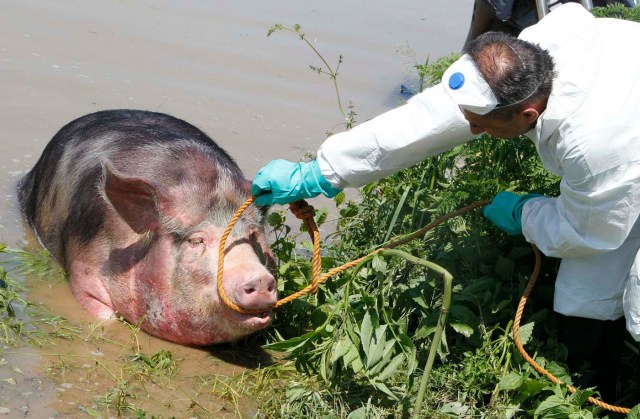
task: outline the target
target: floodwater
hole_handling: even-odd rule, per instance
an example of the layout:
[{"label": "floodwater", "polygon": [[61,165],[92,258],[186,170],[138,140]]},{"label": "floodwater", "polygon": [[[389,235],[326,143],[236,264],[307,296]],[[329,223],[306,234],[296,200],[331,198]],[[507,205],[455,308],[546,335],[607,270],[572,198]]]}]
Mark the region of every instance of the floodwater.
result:
[{"label": "floodwater", "polygon": [[[400,104],[399,85],[416,83],[413,66],[458,51],[465,41],[473,0],[439,1],[410,0],[392,3],[380,0],[325,1],[277,0],[141,0],[135,1],[113,0],[0,0],[0,241],[16,248],[35,243],[21,223],[14,192],[15,182],[33,165],[50,138],[66,123],[82,115],[102,109],[135,108],[164,112],[182,118],[204,130],[234,157],[249,179],[272,158],[298,159],[316,150],[328,131],[338,132],[343,121],[337,106],[334,88],[328,77],[314,73],[308,66],[323,66],[318,56],[292,33],[280,31],[267,38],[267,30],[275,24],[300,24],[308,39],[334,67],[342,54],[338,80],[342,102],[353,104],[359,123]],[[200,384],[191,381],[195,372],[231,376],[252,367],[227,355],[241,348],[195,349],[170,344],[132,331],[117,320],[101,324],[87,316],[73,299],[64,282],[37,282],[37,289],[28,295],[82,328],[85,339],[57,342],[53,349],[41,350],[26,348],[3,351],[6,364],[0,365],[0,413],[12,417],[90,417],[92,412],[86,410],[94,396],[107,393],[132,346],[132,335],[143,352],[151,355],[164,347],[180,359],[181,389],[154,389],[150,400],[135,402],[150,413],[181,417],[195,397],[204,408],[190,411],[194,416],[251,416],[251,408],[229,407],[235,403],[194,394]],[[328,201],[319,200],[315,206],[329,205]]]}]

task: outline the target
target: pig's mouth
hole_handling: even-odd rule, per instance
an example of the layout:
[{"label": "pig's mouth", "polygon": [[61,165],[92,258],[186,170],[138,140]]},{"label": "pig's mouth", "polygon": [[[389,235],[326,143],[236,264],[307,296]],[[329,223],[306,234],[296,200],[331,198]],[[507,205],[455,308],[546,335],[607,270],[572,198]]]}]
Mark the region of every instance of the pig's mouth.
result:
[{"label": "pig's mouth", "polygon": [[233,311],[230,316],[233,321],[240,325],[250,329],[258,329],[263,328],[269,325],[273,320],[271,311],[266,311],[261,313],[255,314],[246,314],[240,313]]}]

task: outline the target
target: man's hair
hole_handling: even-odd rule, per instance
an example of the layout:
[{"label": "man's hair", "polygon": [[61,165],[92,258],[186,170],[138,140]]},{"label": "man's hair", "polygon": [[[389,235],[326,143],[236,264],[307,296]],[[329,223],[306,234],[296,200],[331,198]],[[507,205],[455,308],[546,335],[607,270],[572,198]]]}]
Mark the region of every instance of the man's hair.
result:
[{"label": "man's hair", "polygon": [[535,44],[530,43],[501,32],[487,32],[477,37],[466,47],[464,52],[470,56],[500,103],[497,108],[488,114],[493,117],[504,119],[509,119],[527,104],[548,97],[551,92],[554,75],[554,62],[549,53]]}]

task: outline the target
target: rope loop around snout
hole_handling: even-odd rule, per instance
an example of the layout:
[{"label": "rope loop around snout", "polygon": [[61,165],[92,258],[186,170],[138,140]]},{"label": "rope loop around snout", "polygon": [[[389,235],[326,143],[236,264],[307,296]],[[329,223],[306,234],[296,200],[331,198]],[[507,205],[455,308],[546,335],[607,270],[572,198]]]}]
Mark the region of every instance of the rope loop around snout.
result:
[{"label": "rope loop around snout", "polygon": [[297,218],[302,220],[312,240],[313,245],[312,262],[312,281],[308,286],[297,292],[276,302],[273,306],[260,309],[249,309],[241,307],[236,304],[226,295],[223,285],[224,257],[226,240],[244,211],[254,202],[255,197],[251,197],[243,203],[232,217],[227,227],[221,237],[219,249],[217,277],[217,287],[219,296],[225,305],[237,312],[244,314],[259,314],[273,309],[296,299],[305,294],[315,292],[320,284],[334,274],[321,276],[320,238],[318,229],[314,219],[315,212],[314,208],[303,200],[297,201],[290,204],[290,209]]},{"label": "rope loop around snout", "polygon": [[[223,276],[225,245],[227,239],[236,223],[244,211],[253,203],[255,198],[251,197],[243,203],[232,217],[221,238],[219,251],[217,277],[217,287],[219,295],[224,304],[235,311],[245,314],[260,314],[278,307],[309,293],[314,293],[321,284],[334,275],[357,265],[366,258],[383,250],[400,246],[422,236],[428,231],[450,219],[477,208],[484,207],[492,202],[488,200],[476,202],[449,213],[435,220],[418,230],[410,234],[374,250],[368,254],[352,261],[331,269],[322,275],[321,270],[320,240],[319,231],[314,219],[315,209],[305,201],[301,200],[289,204],[291,212],[304,223],[313,243],[312,264],[312,278],[311,283],[299,291],[278,301],[272,306],[257,310],[242,308],[229,299],[223,288]],[[541,258],[540,251],[532,244],[535,257],[535,265],[527,285],[517,308],[513,326],[513,339],[518,350],[525,360],[539,373],[545,376],[552,382],[566,386],[573,394],[577,389],[565,383],[543,368],[525,351],[519,335],[522,315],[528,298],[537,280],[541,264]],[[609,411],[626,414],[630,412],[630,409],[609,404],[590,396],[587,401]]]}]

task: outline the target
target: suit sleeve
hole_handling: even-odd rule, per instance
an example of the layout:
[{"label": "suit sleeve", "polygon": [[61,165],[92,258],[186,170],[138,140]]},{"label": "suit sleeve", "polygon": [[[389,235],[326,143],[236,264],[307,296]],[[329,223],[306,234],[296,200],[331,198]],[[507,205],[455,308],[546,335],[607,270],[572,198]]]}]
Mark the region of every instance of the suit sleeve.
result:
[{"label": "suit sleeve", "polygon": [[561,183],[559,196],[555,198],[536,198],[524,203],[522,218],[523,234],[528,241],[535,244],[545,255],[560,258],[570,257],[575,258],[592,256],[617,249],[626,239],[637,220],[640,209],[640,167],[636,161],[615,167],[596,176],[585,176],[583,180],[572,182],[565,177]]},{"label": "suit sleeve", "polygon": [[334,135],[326,140],[318,150],[317,157],[323,175],[335,188],[359,187],[417,163],[427,158],[451,149],[473,138],[467,122],[459,109],[442,86],[439,84],[411,98],[408,103],[365,122],[348,131]]}]

